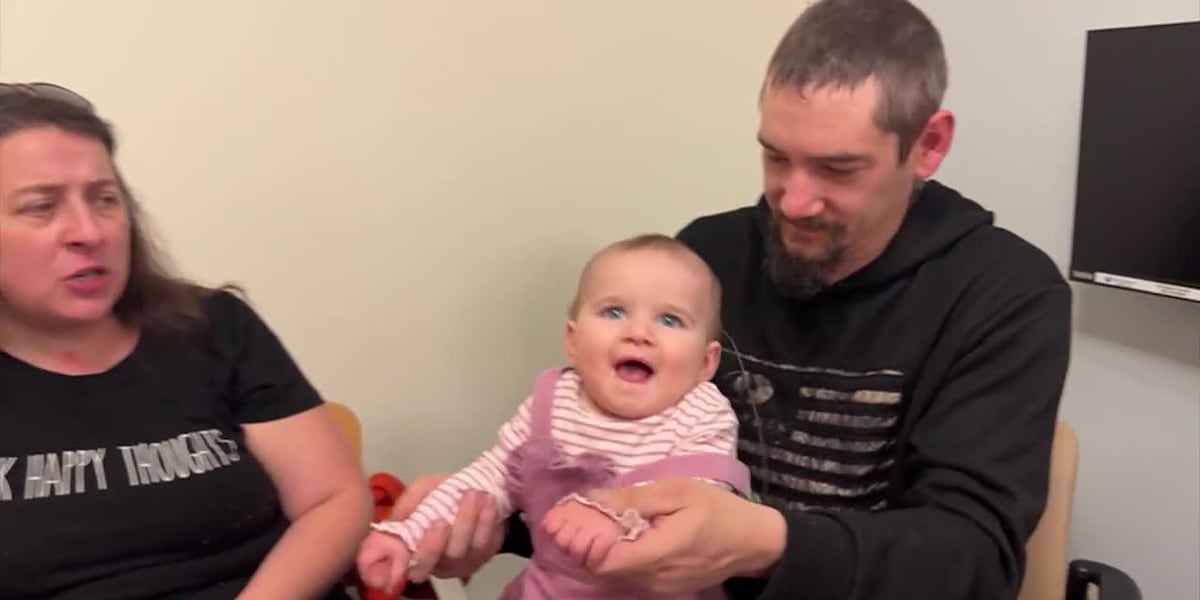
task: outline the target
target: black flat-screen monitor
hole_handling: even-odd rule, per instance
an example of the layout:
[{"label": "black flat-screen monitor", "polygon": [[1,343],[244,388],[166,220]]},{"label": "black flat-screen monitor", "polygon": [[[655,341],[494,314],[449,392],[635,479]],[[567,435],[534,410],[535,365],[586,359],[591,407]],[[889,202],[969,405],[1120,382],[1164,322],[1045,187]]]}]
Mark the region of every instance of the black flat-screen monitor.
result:
[{"label": "black flat-screen monitor", "polygon": [[1070,279],[1200,302],[1200,22],[1181,23],[1088,31],[1087,39],[1070,274]]}]

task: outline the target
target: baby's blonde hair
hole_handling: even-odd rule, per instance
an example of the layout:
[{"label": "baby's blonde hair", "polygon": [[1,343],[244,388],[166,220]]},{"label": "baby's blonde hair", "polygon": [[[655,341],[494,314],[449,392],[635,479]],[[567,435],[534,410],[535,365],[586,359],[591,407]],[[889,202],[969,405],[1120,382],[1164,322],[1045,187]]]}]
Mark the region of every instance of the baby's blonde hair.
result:
[{"label": "baby's blonde hair", "polygon": [[606,246],[594,254],[587,262],[581,272],[575,294],[568,308],[568,318],[576,319],[581,301],[581,292],[595,265],[600,259],[612,253],[645,250],[659,250],[673,254],[701,271],[710,282],[710,294],[711,314],[708,326],[709,339],[718,341],[722,330],[721,313],[722,288],[718,279],[706,262],[687,245],[672,237],[656,233],[646,233],[623,239]]}]

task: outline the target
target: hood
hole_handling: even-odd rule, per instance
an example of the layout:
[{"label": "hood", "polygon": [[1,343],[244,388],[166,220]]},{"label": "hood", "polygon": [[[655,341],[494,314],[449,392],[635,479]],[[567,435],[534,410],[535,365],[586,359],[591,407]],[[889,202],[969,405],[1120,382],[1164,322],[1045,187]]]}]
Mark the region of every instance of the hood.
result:
[{"label": "hood", "polygon": [[[974,230],[992,225],[994,218],[992,213],[973,201],[935,180],[927,180],[909,210],[898,232],[881,255],[865,267],[826,289],[823,293],[838,293],[882,284],[903,276],[935,256],[943,252]],[[770,214],[765,199],[761,199],[755,213],[759,229],[764,233]]]}]

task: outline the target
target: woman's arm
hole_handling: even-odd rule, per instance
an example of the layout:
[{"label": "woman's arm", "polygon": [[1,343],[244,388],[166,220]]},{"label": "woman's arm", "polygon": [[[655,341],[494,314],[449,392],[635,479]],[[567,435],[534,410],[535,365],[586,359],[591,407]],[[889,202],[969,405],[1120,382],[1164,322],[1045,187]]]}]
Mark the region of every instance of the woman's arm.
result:
[{"label": "woman's arm", "polygon": [[291,521],[290,527],[266,557],[240,596],[240,600],[291,598],[317,598],[328,592],[352,565],[354,556],[367,530],[371,514],[371,499],[360,468],[340,432],[322,405],[295,415],[272,421],[244,425],[247,446],[265,469],[278,491],[282,507]]}]

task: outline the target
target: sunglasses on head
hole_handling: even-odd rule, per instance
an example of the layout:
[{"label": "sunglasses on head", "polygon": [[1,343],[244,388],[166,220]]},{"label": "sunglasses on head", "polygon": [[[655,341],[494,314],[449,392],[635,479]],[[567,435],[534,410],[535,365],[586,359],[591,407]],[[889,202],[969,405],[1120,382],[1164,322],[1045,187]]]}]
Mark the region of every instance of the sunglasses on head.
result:
[{"label": "sunglasses on head", "polygon": [[34,82],[30,83],[0,83],[0,96],[11,94],[17,94],[52,99],[85,109],[90,112],[94,110],[92,103],[81,95],[67,88],[57,84],[45,82]]}]

